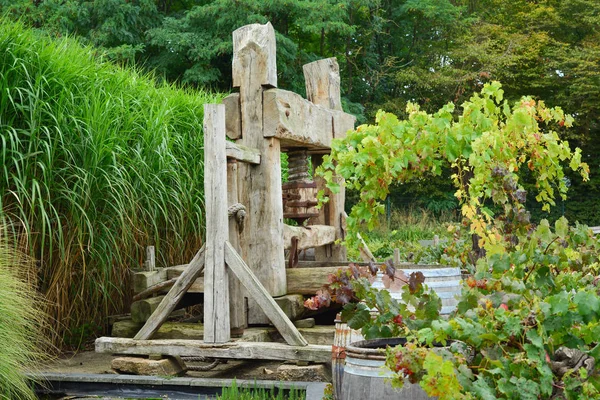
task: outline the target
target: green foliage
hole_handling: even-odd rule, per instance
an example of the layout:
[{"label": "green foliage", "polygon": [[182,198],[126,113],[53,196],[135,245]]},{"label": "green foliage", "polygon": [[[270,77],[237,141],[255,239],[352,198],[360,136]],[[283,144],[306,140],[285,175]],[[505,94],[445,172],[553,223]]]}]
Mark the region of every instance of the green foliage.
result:
[{"label": "green foliage", "polygon": [[[361,327],[365,337],[401,333],[407,338],[407,344],[388,350],[386,366],[396,373],[392,383],[400,388],[406,380],[421,385],[429,395],[444,399],[546,399],[559,397],[593,399],[600,393],[600,377],[593,364],[600,355],[598,336],[600,332],[600,243],[585,225],[570,226],[564,217],[556,220],[552,226],[546,219],[534,226],[524,206],[527,194],[520,181],[519,170],[527,169],[536,180],[535,197],[546,209],[554,204],[555,191],[565,200],[567,191],[563,163],[587,181],[589,169],[581,160],[581,149],[571,150],[567,141],[560,140],[554,126],[569,126],[573,120],[559,108],[546,108],[543,102],[524,97],[512,106],[503,99],[503,91],[498,83],[490,83],[463,105],[463,114],[456,120],[452,117],[453,105],[449,104],[434,114],[428,114],[409,104],[407,119],[401,121],[393,115],[380,112],[375,125],[361,127],[333,145],[333,151],[320,173],[330,181],[336,172],[361,193],[362,202],[353,207],[351,225],[371,218],[382,210],[379,201],[387,196],[391,182],[402,182],[439,172],[444,162],[454,170],[453,180],[463,216],[462,227],[449,226],[454,242],[445,249],[441,260],[460,259],[466,264],[462,229],[468,229],[474,244],[478,241],[483,248],[476,256],[470,254],[468,260],[474,267],[474,274],[466,279],[456,311],[446,320],[436,315],[436,297],[417,288],[424,282],[412,277],[404,288],[401,303],[371,286],[365,278],[352,274],[353,299],[362,303],[345,305],[343,318],[352,327]],[[580,367],[565,368],[565,354],[577,351],[574,362],[588,360]],[[331,281],[336,295],[347,286],[342,275]],[[414,321],[406,320],[408,305],[414,309]],[[376,308],[380,315],[369,318],[364,311]],[[437,343],[447,347],[442,351],[432,348]],[[402,332],[390,322],[402,322]]]},{"label": "green foliage", "polygon": [[[563,387],[560,383],[562,376],[556,376],[551,367],[557,350],[561,347],[577,349],[596,357],[597,334],[600,330],[600,298],[595,277],[599,272],[600,246],[591,232],[584,226],[569,227],[567,221],[563,219],[556,222],[553,232],[544,220],[515,250],[507,254],[492,256],[479,260],[476,274],[466,281],[457,313],[448,320],[432,323],[430,330],[420,330],[416,336],[422,340],[432,336],[441,341],[459,340],[473,349],[474,355],[471,361],[455,359],[453,369],[444,373],[445,384],[460,381],[465,399],[471,391],[478,398],[550,398],[559,387],[570,393],[570,398],[596,398],[599,382],[597,376],[568,376],[568,385]],[[431,376],[431,370],[424,367],[428,379],[436,379],[438,372]],[[423,387],[434,390],[424,377]]]},{"label": "green foliage", "polygon": [[470,226],[471,233],[478,235],[485,250],[492,253],[499,253],[511,246],[515,229],[504,218],[494,218],[494,212],[486,206],[493,205],[506,217],[515,214],[522,225],[527,223],[529,218],[524,207],[526,193],[519,181],[518,170],[528,168],[536,179],[536,199],[547,210],[554,204],[555,186],[559,195],[565,198],[567,190],[561,161],[587,180],[590,167],[581,161],[581,149],[571,150],[567,142],[560,140],[551,124],[570,127],[573,119],[559,108],[547,108],[542,101],[537,102],[526,96],[511,106],[504,98],[500,83],[485,84],[481,92],[462,105],[463,113],[457,120],[453,116],[454,106],[451,102],[434,114],[423,112],[417,105],[409,103],[407,107],[408,118],[400,121],[395,115],[379,111],[375,125],[362,125],[342,139],[333,140],[331,155],[324,158],[324,162],[318,172],[327,182],[330,189],[335,190],[334,174],[344,177],[346,185],[360,192],[360,202],[354,206],[348,219],[351,243],[359,225],[365,222],[370,230],[376,225],[376,216],[385,210],[381,202],[389,193],[392,183],[410,182],[431,175],[440,175],[444,166],[453,170],[452,178],[463,216]]},{"label": "green foliage", "polygon": [[303,400],[306,398],[304,392],[293,388],[289,390],[287,394],[285,390],[281,389],[276,390],[275,388],[267,389],[254,387],[252,388],[238,386],[237,382],[234,380],[230,387],[223,387],[221,395],[217,395],[217,400]]},{"label": "green foliage", "polygon": [[103,316],[123,311],[131,269],[141,265],[146,245],[157,246],[157,263],[164,266],[189,261],[202,242],[203,217],[202,104],[219,101],[217,96],[201,91],[181,91],[166,85],[157,85],[151,78],[134,71],[96,62],[91,49],[82,47],[71,39],[52,40],[24,28],[20,25],[3,21],[0,32],[0,138],[3,144],[0,156],[4,170],[0,180],[0,216],[11,235],[25,238],[30,255],[39,260],[40,288],[50,303],[60,305],[51,308],[54,318],[62,323],[59,332],[86,326],[104,326]]},{"label": "green foliage", "polygon": [[28,258],[9,243],[4,235],[0,235],[0,336],[2,343],[0,347],[0,399],[31,400],[37,399],[31,387],[31,383],[24,373],[35,371],[46,357],[43,352],[47,345],[44,329],[48,328],[43,310],[44,305],[31,282],[35,282],[35,266]]}]

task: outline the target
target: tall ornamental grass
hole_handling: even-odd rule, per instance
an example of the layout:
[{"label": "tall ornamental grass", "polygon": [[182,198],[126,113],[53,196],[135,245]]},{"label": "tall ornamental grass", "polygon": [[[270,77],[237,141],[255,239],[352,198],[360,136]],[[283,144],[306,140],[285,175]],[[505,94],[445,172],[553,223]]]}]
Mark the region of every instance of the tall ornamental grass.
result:
[{"label": "tall ornamental grass", "polygon": [[43,353],[46,343],[43,333],[46,320],[44,316],[42,299],[34,288],[35,276],[34,266],[25,255],[18,252],[0,234],[0,399],[23,400],[32,400],[37,399],[32,390],[31,383],[25,376],[26,371],[34,371],[46,358]]},{"label": "tall ornamental grass", "polygon": [[40,289],[52,307],[52,315],[58,324],[58,338],[70,341],[101,326],[105,316],[125,309],[130,268],[141,266],[146,245],[156,245],[158,263],[164,265],[186,262],[201,245],[203,225],[203,170],[202,107],[204,103],[218,102],[217,96],[208,92],[176,89],[131,69],[123,69],[98,60],[91,48],[85,48],[70,38],[50,39],[14,23],[0,20],[0,166],[0,219],[9,235],[24,238],[21,243],[38,262]]}]

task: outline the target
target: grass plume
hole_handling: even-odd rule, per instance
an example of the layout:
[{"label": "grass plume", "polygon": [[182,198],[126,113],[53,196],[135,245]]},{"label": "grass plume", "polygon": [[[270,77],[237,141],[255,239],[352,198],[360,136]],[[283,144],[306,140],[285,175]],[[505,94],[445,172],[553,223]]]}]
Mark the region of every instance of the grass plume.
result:
[{"label": "grass plume", "polygon": [[43,310],[43,302],[32,283],[36,281],[34,267],[30,259],[16,250],[0,235],[0,388],[0,399],[29,400],[37,399],[31,388],[31,382],[23,375],[27,371],[32,372],[46,358],[43,352],[47,344],[44,336],[46,319]]}]

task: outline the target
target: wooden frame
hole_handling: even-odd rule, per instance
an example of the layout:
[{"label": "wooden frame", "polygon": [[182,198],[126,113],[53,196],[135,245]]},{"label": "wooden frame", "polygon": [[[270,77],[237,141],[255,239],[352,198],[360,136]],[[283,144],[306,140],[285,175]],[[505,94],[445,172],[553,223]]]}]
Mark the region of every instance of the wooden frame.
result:
[{"label": "wooden frame", "polygon": [[[207,242],[176,279],[168,292],[156,310],[133,339],[99,338],[96,342],[96,351],[123,354],[139,354],[190,355],[221,358],[257,358],[279,360],[291,359],[324,362],[330,359],[330,346],[310,346],[272,297],[290,294],[283,249],[289,249],[292,241],[296,243],[295,249],[314,247],[329,249],[318,253],[317,262],[345,261],[345,249],[335,242],[344,236],[343,215],[344,193],[336,194],[328,193],[329,203],[309,228],[283,226],[280,152],[297,147],[305,148],[316,155],[329,152],[332,139],[344,136],[346,131],[354,127],[355,118],[341,110],[339,70],[335,59],[321,60],[304,66],[308,100],[294,93],[277,89],[274,30],[270,23],[244,26],[234,32],[233,83],[240,92],[226,97],[221,104],[206,104],[204,111],[204,176]],[[204,341],[149,340],[184,296],[204,271]],[[244,329],[251,321],[272,322],[287,343],[244,343],[231,341],[231,329]],[[228,214],[228,207],[238,206],[240,202],[245,207],[244,227]],[[310,268],[297,269],[299,275],[311,274]],[[249,300],[246,314],[246,296]]]}]

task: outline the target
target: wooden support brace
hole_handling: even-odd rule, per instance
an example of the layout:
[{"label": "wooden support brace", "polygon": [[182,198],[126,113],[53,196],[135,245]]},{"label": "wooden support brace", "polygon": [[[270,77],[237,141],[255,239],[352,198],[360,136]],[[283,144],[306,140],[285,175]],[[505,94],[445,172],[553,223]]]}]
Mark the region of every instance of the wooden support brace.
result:
[{"label": "wooden support brace", "polygon": [[252,297],[278,330],[288,344],[296,346],[305,346],[308,344],[290,320],[275,302],[271,296],[229,242],[225,243],[225,261],[231,270],[245,287],[247,291]]},{"label": "wooden support brace", "polygon": [[[235,143],[259,150],[262,162],[258,165],[238,164],[238,190],[239,200],[246,208],[245,228],[240,235],[240,247],[245,260],[252,271],[272,296],[286,295],[285,266],[283,240],[283,211],[281,177],[280,140],[273,138],[264,138],[263,94],[266,88],[277,86],[276,56],[276,45],[275,34],[272,24],[255,24],[242,27],[233,32],[233,60],[232,71],[234,87],[239,87],[241,130],[241,138]],[[249,298],[248,307],[248,322],[268,321],[256,303]]]},{"label": "wooden support brace", "polygon": [[227,207],[227,169],[225,123],[225,106],[221,104],[204,104],[204,182],[206,221],[206,242],[204,283],[204,341],[210,343],[227,343],[230,339],[229,280],[225,262],[225,243],[229,238],[229,231]]},{"label": "wooden support brace", "polygon": [[179,277],[177,281],[169,291],[161,303],[134,338],[137,340],[145,340],[150,338],[160,327],[175,308],[177,304],[193,283],[197,277],[201,274],[204,269],[205,254],[205,247],[203,246],[188,265],[184,272]]}]

